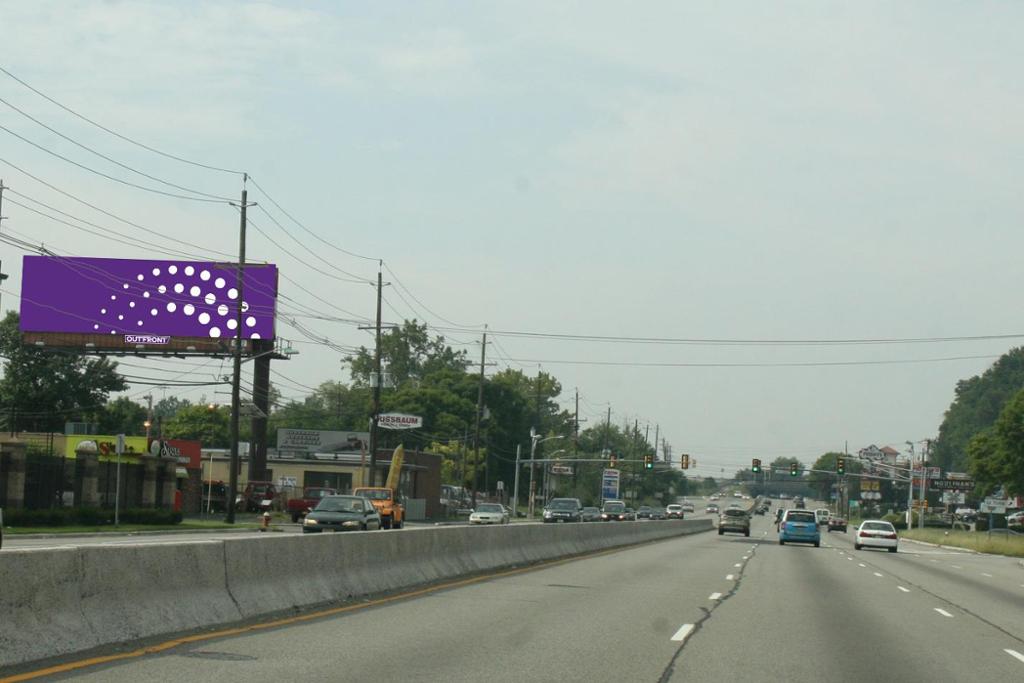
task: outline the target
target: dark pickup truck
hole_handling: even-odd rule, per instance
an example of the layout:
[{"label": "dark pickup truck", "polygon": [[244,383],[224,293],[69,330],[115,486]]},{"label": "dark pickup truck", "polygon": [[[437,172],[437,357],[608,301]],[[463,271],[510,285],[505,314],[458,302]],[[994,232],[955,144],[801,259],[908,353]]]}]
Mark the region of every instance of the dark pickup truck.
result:
[{"label": "dark pickup truck", "polygon": [[337,490],[333,488],[321,487],[308,487],[303,490],[303,494],[301,498],[294,498],[289,500],[287,506],[292,522],[296,523],[305,516],[308,511],[316,507],[322,498],[333,495],[337,495]]}]

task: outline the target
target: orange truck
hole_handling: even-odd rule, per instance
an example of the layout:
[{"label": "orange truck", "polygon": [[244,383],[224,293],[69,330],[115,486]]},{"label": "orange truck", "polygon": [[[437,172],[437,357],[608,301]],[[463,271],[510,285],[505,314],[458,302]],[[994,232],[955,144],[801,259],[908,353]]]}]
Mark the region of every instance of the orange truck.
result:
[{"label": "orange truck", "polygon": [[352,494],[366,498],[374,505],[380,515],[382,529],[400,529],[404,526],[405,516],[404,507],[399,500],[398,493],[399,476],[404,458],[404,448],[400,445],[394,452],[388,476],[384,487],[356,487]]}]

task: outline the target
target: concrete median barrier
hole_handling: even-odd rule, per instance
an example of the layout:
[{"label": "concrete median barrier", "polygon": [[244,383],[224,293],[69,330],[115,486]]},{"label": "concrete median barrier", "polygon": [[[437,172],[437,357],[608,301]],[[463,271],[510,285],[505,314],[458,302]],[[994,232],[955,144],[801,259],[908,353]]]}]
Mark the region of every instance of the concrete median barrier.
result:
[{"label": "concrete median barrier", "polygon": [[160,545],[86,546],[72,549],[2,551],[0,560],[0,668],[13,665],[166,634],[224,625],[252,618],[395,591],[474,574],[710,530],[711,519],[679,521],[593,524],[521,525],[486,527],[451,526],[411,531],[250,537],[216,541]]}]

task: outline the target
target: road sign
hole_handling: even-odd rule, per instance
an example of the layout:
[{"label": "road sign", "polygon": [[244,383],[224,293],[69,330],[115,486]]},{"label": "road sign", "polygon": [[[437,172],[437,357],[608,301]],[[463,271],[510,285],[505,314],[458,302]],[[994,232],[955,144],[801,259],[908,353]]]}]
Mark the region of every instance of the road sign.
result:
[{"label": "road sign", "polygon": [[551,474],[562,475],[570,475],[574,472],[571,466],[561,465],[551,465],[549,470]]},{"label": "road sign", "polygon": [[619,498],[620,478],[620,471],[613,469],[604,469],[602,475],[602,482],[601,497],[605,500]]},{"label": "road sign", "polygon": [[964,504],[966,501],[966,494],[962,492],[943,491],[941,499],[944,504]]},{"label": "road sign", "polygon": [[979,505],[979,511],[986,513],[1005,514],[1007,506],[1007,502],[1006,499],[1000,498],[988,497]]},{"label": "road sign", "polygon": [[937,490],[958,490],[962,491],[973,490],[976,481],[968,479],[956,479],[946,478],[944,479],[935,479],[930,482],[930,487]]}]

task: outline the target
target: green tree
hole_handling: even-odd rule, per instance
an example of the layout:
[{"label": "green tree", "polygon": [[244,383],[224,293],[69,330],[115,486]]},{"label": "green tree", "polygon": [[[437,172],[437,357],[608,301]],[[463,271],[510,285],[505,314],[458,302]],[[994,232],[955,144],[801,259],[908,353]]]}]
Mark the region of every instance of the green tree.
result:
[{"label": "green tree", "polygon": [[134,436],[141,436],[145,434],[146,429],[144,424],[148,416],[146,408],[128,397],[123,396],[107,403],[98,415],[98,433],[103,434],[122,434]]},{"label": "green tree", "polygon": [[192,405],[188,399],[182,399],[174,396],[170,396],[162,399],[156,403],[153,407],[154,420],[161,418],[165,421],[174,416],[182,409]]},{"label": "green tree", "polygon": [[[430,374],[446,369],[464,371],[469,363],[465,351],[456,351],[446,344],[443,336],[430,337],[426,323],[420,324],[413,320],[405,320],[401,327],[391,329],[381,335],[381,360],[392,385],[399,386],[422,379]],[[345,359],[349,366],[353,381],[356,386],[370,386],[370,379],[374,369],[374,352],[366,347],[360,347],[356,354]]]},{"label": "green tree", "polygon": [[225,448],[230,447],[230,408],[218,406],[211,407],[204,405],[195,405],[183,408],[171,419],[163,423],[163,434],[165,438],[176,438],[200,441],[204,447],[217,448]]},{"label": "green tree", "polygon": [[958,382],[955,389],[955,398],[945,414],[931,457],[932,463],[947,470],[961,471],[966,468],[968,460],[967,446],[971,439],[995,423],[1004,407],[1024,386],[1024,347],[1013,349],[1002,356],[984,373]]},{"label": "green tree", "polygon": [[9,312],[0,324],[0,355],[5,359],[4,376],[0,381],[0,401],[11,430],[62,431],[66,421],[89,421],[102,414],[108,397],[111,393],[128,389],[128,384],[117,372],[117,364],[105,358],[90,359],[79,353],[26,346],[22,343],[18,313]]},{"label": "green tree", "polygon": [[1024,494],[1024,389],[1013,396],[1007,403],[996,420],[993,428],[977,434],[968,444],[968,467],[978,483],[980,492],[989,493],[1000,487],[1005,487],[1006,492],[1011,495]]}]

